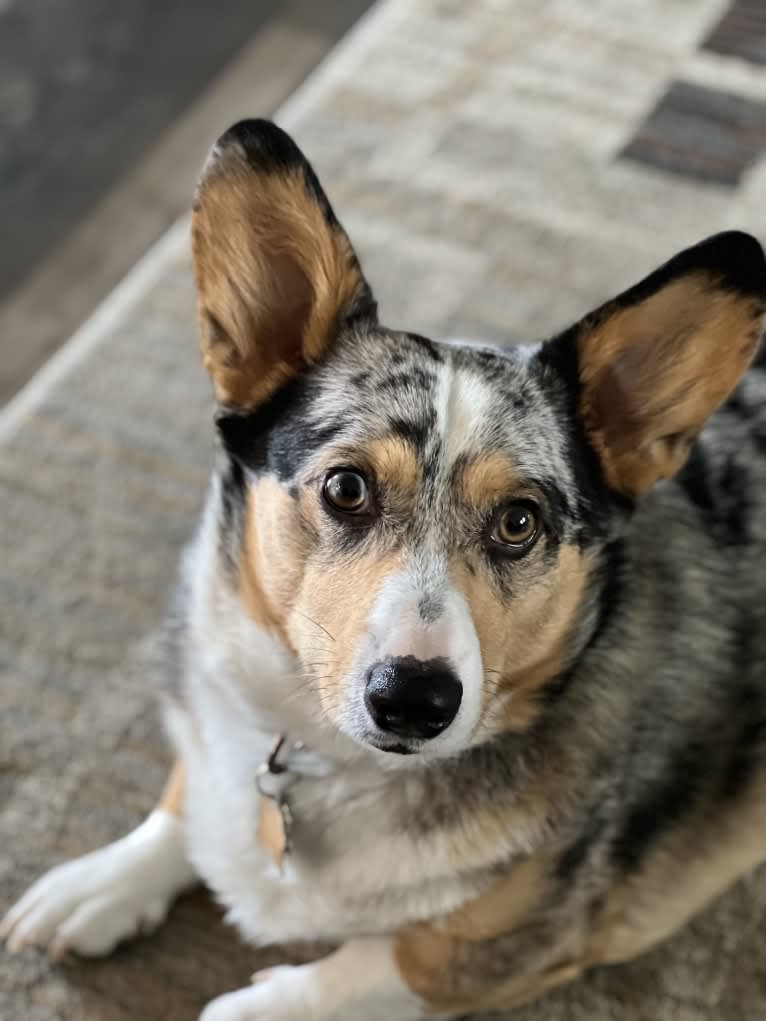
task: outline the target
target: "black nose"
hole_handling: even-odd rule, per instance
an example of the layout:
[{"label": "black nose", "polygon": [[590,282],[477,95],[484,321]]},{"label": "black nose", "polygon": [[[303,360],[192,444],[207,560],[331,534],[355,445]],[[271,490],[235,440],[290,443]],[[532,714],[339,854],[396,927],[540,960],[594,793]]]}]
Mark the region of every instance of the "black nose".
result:
[{"label": "black nose", "polygon": [[456,717],[462,698],[462,685],[445,659],[422,661],[409,656],[388,659],[373,666],[368,673],[365,695],[365,703],[372,718],[381,730],[403,737],[430,739],[444,731]]}]

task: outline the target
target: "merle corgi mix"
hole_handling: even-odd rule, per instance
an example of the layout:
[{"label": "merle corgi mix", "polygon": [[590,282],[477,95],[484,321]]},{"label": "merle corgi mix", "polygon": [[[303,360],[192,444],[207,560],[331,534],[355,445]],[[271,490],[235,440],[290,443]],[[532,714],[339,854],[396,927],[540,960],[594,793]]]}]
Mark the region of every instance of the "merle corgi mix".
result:
[{"label": "merle corgi mix", "polygon": [[204,170],[193,212],[193,247],[204,360],[217,394],[220,450],[199,532],[185,560],[173,634],[180,673],[167,690],[167,719],[178,760],[159,805],[133,834],[44,876],[6,916],[2,931],[11,952],[36,943],[53,953],[107,954],[120,940],[160,923],[177,893],[202,877],[248,941],[322,939],[340,947],[318,962],[256,974],[252,986],[220,996],[203,1011],[204,1021],[408,1021],[514,1007],[598,964],[625,961],[664,939],[766,855],[766,371],[755,362],[766,304],[766,266],[760,245],[745,233],[722,233],[686,251],[546,344],[506,351],[438,342],[380,325],[370,285],[309,164],[288,136],[269,122],[238,123],[218,141]]}]

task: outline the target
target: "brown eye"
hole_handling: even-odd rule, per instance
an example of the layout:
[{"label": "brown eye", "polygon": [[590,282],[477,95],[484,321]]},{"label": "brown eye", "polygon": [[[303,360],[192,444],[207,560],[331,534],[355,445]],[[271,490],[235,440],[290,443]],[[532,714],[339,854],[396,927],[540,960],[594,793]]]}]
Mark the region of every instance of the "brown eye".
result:
[{"label": "brown eye", "polygon": [[367,483],[363,475],[355,471],[345,469],[332,471],[327,477],[324,483],[323,492],[324,499],[331,508],[344,514],[357,514],[370,512],[370,499]]},{"label": "brown eye", "polygon": [[496,519],[491,535],[493,542],[509,552],[519,554],[528,551],[536,540],[539,533],[539,521],[538,514],[533,506],[525,503],[514,503],[505,508]]}]

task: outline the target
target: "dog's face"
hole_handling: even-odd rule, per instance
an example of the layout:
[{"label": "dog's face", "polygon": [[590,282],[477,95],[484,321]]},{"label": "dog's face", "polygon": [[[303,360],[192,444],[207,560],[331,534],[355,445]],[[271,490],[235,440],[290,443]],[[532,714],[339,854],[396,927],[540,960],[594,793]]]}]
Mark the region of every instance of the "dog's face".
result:
[{"label": "dog's face", "polygon": [[194,250],[204,357],[221,405],[220,430],[230,462],[228,498],[241,503],[225,538],[243,602],[256,622],[294,654],[306,679],[301,696],[348,736],[383,752],[448,755],[501,731],[526,729],[534,722],[548,691],[597,635],[607,604],[614,545],[634,503],[654,482],[676,472],[705,419],[730,392],[757,347],[763,307],[763,262],[758,244],[743,235],[723,235],[686,252],[555,340],[536,349],[501,352],[448,346],[380,327],[369,285],[308,164],[287,136],[266,122],[246,122],[224,135],[209,160],[194,207]]},{"label": "dog's face", "polygon": [[275,628],[316,683],[323,709],[348,733],[381,749],[442,751],[455,750],[491,731],[529,724],[538,687],[567,664],[582,614],[595,543],[604,523],[589,514],[571,464],[570,439],[536,371],[503,355],[456,350],[360,322],[343,334],[322,364],[254,414],[224,417],[220,423],[228,446],[251,471],[239,571],[248,608],[258,621]]}]

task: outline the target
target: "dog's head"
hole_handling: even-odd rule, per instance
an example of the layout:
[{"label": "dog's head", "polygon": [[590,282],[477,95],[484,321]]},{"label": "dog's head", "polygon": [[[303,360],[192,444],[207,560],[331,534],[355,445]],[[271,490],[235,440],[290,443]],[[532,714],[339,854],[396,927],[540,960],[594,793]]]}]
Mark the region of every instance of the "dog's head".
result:
[{"label": "dog's head", "polygon": [[747,234],[721,234],[685,252],[554,340],[533,349],[503,352],[449,346],[383,328],[357,258],[308,163],[287,135],[270,123],[255,121],[237,124],[218,141],[205,168],[194,207],[193,242],[203,354],[220,405],[219,426],[240,508],[231,568],[247,611],[294,655],[306,680],[302,695],[346,735],[382,751],[448,755],[498,732],[529,727],[550,688],[597,637],[612,598],[615,542],[636,501],[656,482],[678,471],[706,418],[725,400],[748,365],[760,338],[766,279],[762,250]]}]

